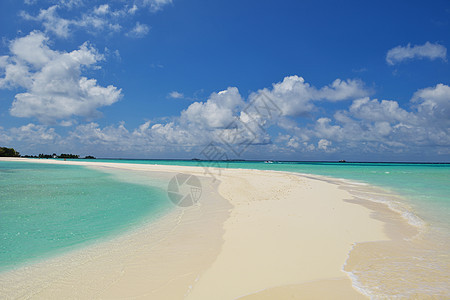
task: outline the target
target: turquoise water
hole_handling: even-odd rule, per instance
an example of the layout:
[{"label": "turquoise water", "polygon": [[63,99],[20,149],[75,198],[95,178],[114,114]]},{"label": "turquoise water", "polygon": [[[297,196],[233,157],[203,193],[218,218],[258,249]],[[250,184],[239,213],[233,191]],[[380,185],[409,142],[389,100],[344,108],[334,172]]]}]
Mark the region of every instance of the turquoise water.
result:
[{"label": "turquoise water", "polygon": [[[350,277],[355,288],[373,299],[389,299],[393,298],[410,299],[422,299],[427,298],[450,299],[450,164],[404,164],[382,163],[320,163],[284,162],[280,163],[246,162],[207,162],[185,161],[126,161],[135,163],[221,167],[272,170],[312,174],[347,179],[352,183],[342,186],[358,198],[385,203],[399,212],[407,221],[418,229],[416,235],[400,235],[395,239],[388,241],[357,243],[349,254],[349,260],[356,259],[357,263],[353,261],[352,266],[346,266],[344,270]],[[212,174],[220,179],[218,172],[211,170]],[[354,184],[354,181],[370,185]],[[382,190],[375,188],[370,186],[379,186]]]},{"label": "turquoise water", "polygon": [[226,162],[206,162],[175,160],[111,160],[96,160],[100,162],[110,162],[144,164],[178,165],[189,166],[218,166],[226,168],[236,168],[283,171],[321,175],[347,179],[366,183],[384,188],[398,194],[403,195],[416,214],[430,223],[450,229],[450,164],[416,164],[394,163],[344,163],[322,162],[280,162],[268,163],[252,161]]},{"label": "turquoise water", "polygon": [[132,184],[118,181],[111,175],[85,167],[21,162],[0,162],[0,270],[5,270],[19,266],[27,262],[33,261],[76,248],[102,238],[112,236],[139,224],[145,219],[163,214],[171,207],[164,190],[148,186]]},{"label": "turquoise water", "polygon": [[[9,269],[31,261],[44,258],[122,232],[139,224],[150,216],[159,216],[169,211],[172,206],[164,190],[155,181],[152,186],[144,184],[142,178],[131,173],[116,174],[103,172],[79,166],[40,164],[21,162],[0,162],[0,270]],[[433,294],[441,297],[450,295],[448,274],[450,269],[450,164],[427,164],[288,162],[209,162],[162,160],[95,160],[102,162],[195,166],[271,170],[322,175],[356,181],[378,186],[402,196],[401,200],[424,222],[427,233],[423,238],[391,245],[381,249],[377,257],[368,257],[363,264],[353,271],[353,277],[363,283],[356,285],[371,295],[402,295],[406,298]],[[389,284],[379,280],[393,277]],[[390,194],[378,194],[383,197],[390,201]],[[409,283],[396,286],[400,279]],[[400,252],[391,251],[400,244]],[[380,260],[383,249],[389,249]],[[212,173],[219,179],[217,171]]]}]

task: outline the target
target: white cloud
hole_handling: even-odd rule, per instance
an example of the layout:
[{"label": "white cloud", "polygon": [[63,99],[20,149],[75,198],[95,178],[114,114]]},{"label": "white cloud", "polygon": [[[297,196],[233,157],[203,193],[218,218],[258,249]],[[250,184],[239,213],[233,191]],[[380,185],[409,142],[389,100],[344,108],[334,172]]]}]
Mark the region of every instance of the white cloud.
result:
[{"label": "white cloud", "polygon": [[309,152],[314,151],[316,150],[316,146],[305,141],[301,141],[303,140],[297,136],[285,135],[280,135],[276,140],[276,141],[280,146],[277,147],[280,149],[288,149],[288,151],[295,152]]},{"label": "white cloud", "polygon": [[261,92],[271,98],[282,111],[283,115],[288,116],[295,116],[304,115],[312,112],[315,108],[313,101],[323,100],[334,101],[338,101],[358,98],[367,95],[368,91],[364,87],[363,83],[358,80],[351,80],[343,81],[337,78],[331,85],[318,89],[305,82],[305,80],[301,77],[295,75],[286,77],[280,82],[273,84],[272,90],[264,89],[252,95],[251,98],[258,97]]},{"label": "white cloud", "polygon": [[323,150],[329,152],[329,151],[333,151],[332,147],[331,149],[332,142],[325,139],[320,139],[318,142],[317,147],[318,149]]},{"label": "white cloud", "polygon": [[442,84],[438,84],[434,87],[427,88],[417,91],[414,95],[412,101],[418,105],[418,111],[424,118],[437,119],[441,120],[448,127],[450,121],[450,86]]},{"label": "white cloud", "polygon": [[51,32],[60,37],[67,38],[69,35],[69,26],[75,22],[59,17],[56,11],[59,7],[57,5],[53,5],[47,9],[41,9],[38,15],[34,17],[25,12],[21,12],[21,16],[26,20],[31,20],[41,22],[44,27],[46,32]]},{"label": "white cloud", "polygon": [[5,68],[8,64],[8,56],[0,56],[0,68]]},{"label": "white cloud", "polygon": [[[71,136],[80,143],[89,144],[105,145],[112,142],[119,150],[124,151],[126,147],[147,149],[155,147],[165,149],[176,147],[187,150],[193,147],[203,147],[211,142],[220,143],[232,140],[231,144],[238,145],[242,142],[248,142],[252,145],[267,145],[272,143],[270,135],[261,126],[268,128],[278,122],[290,130],[296,127],[296,123],[284,117],[276,117],[276,110],[271,121],[269,116],[259,116],[257,111],[251,110],[245,110],[248,104],[254,101],[265,92],[276,105],[281,104],[285,106],[292,105],[292,110],[298,109],[294,106],[301,105],[303,100],[307,103],[323,100],[334,101],[353,97],[366,93],[361,82],[349,80],[345,81],[337,80],[328,86],[317,89],[304,82],[303,78],[297,76],[285,77],[282,82],[274,84],[272,90],[265,89],[252,94],[247,101],[242,98],[237,88],[231,87],[226,90],[213,94],[204,102],[194,102],[186,109],[181,112],[179,117],[174,118],[167,122],[155,123],[148,121],[134,130],[125,129],[124,124],[117,126],[101,128],[93,122],[89,126],[79,125]],[[288,148],[304,151],[313,151],[317,149],[327,152],[333,152],[336,148],[332,146],[333,140],[326,137],[319,138],[310,131],[298,129],[294,135],[283,141]],[[323,119],[318,122],[322,124],[321,133],[330,136],[339,134],[344,137],[342,130],[337,126],[330,125],[331,119]],[[317,148],[313,143],[312,139],[317,143]]]},{"label": "white cloud", "polygon": [[32,78],[31,80],[28,67],[22,64],[18,64],[13,62],[14,61],[7,56],[7,64],[0,66],[1,74],[5,76],[0,79],[0,88],[12,88],[21,86],[24,87],[31,87],[32,83]]},{"label": "white cloud", "polygon": [[323,99],[331,101],[338,101],[357,98],[366,96],[369,92],[365,88],[363,82],[359,80],[348,80],[344,81],[339,79],[337,79],[330,85],[322,88],[316,92],[315,98],[319,99]]},{"label": "white cloud", "polygon": [[134,5],[127,10],[128,14],[132,14],[131,15],[135,14],[138,9],[139,8],[135,5],[137,4],[132,4]]},{"label": "white cloud", "polygon": [[156,123],[152,125],[151,121],[147,121],[134,130],[128,130],[123,122],[115,126],[107,126],[102,128],[96,123],[90,123],[77,126],[69,135],[68,140],[75,144],[91,145],[104,147],[113,151],[123,151],[144,152],[152,151],[156,152],[161,151],[174,150],[174,147],[184,148],[184,149],[201,144],[203,140],[199,141],[196,136],[193,136],[190,131],[170,122],[163,124]]},{"label": "white cloud", "polygon": [[134,28],[129,31],[126,35],[130,37],[137,38],[141,38],[148,34],[148,33],[150,29],[148,25],[137,22]]},{"label": "white cloud", "polygon": [[18,59],[22,61],[31,65],[35,69],[41,68],[47,64],[58,55],[58,52],[50,50],[50,49],[47,45],[49,39],[44,35],[38,32],[31,32],[28,36],[14,40],[10,45],[10,49],[12,54]]},{"label": "white cloud", "polygon": [[[170,0],[151,0],[123,1],[113,1],[106,4],[96,5],[96,1],[92,2],[79,0],[53,0],[48,2],[54,4],[49,7],[40,9],[38,15],[32,15],[24,11],[20,12],[20,16],[26,20],[33,21],[41,23],[46,33],[51,33],[62,38],[68,38],[74,30],[79,29],[85,30],[89,33],[96,35],[100,33],[108,32],[111,34],[119,32],[125,27],[123,31],[126,35],[133,37],[142,37],[149,33],[150,26],[136,22],[132,28],[128,26],[130,18],[139,10],[143,8],[148,8],[152,13],[161,10],[165,6],[173,2]],[[66,17],[68,12],[70,10],[70,17]],[[80,9],[73,10],[76,7]],[[60,14],[65,16],[61,18]]]},{"label": "white cloud", "polygon": [[165,6],[169,4],[172,4],[172,0],[143,0],[142,2],[143,6],[145,6],[149,7],[151,11],[158,11],[162,9]]},{"label": "white cloud", "polygon": [[[141,151],[145,151],[158,149],[162,151],[179,149],[185,151],[197,147],[199,152],[210,142],[220,142],[235,130],[244,129],[238,139],[233,142],[237,143],[246,138],[245,134],[249,132],[247,128],[254,126],[249,122],[243,121],[234,123],[245,103],[239,93],[237,88],[232,87],[220,92],[211,94],[207,101],[193,103],[177,117],[170,121],[158,123],[147,121],[134,130],[128,130],[123,123],[116,126],[109,126],[101,128],[95,123],[80,125],[70,134],[70,139],[77,143],[93,145],[101,145],[122,151],[133,149]],[[258,136],[253,137],[252,144],[267,143],[267,137],[265,132],[258,132]],[[254,127],[250,134],[256,132]],[[234,125],[227,128],[230,123]]]},{"label": "white cloud", "polygon": [[116,11],[112,12],[108,4],[101,5],[93,8],[89,11],[81,14],[78,18],[68,19],[59,16],[57,12],[63,8],[63,4],[57,4],[59,5],[54,5],[46,9],[41,9],[37,16],[33,16],[23,11],[19,14],[26,20],[41,22],[44,28],[46,33],[52,33],[61,38],[68,38],[74,28],[82,28],[89,32],[89,33],[96,34],[104,31],[117,32],[121,30],[122,26],[112,19],[110,15],[119,16],[123,16],[127,14],[125,11]]},{"label": "white cloud", "polygon": [[14,140],[19,141],[25,141],[30,144],[42,144],[51,143],[56,141],[61,137],[56,133],[54,128],[49,128],[44,125],[38,125],[31,123],[17,128],[12,128],[8,131],[14,138]]},{"label": "white cloud", "polygon": [[387,53],[386,58],[387,64],[394,65],[408,59],[422,59],[427,58],[431,60],[438,59],[446,60],[447,49],[442,45],[435,43],[426,42],[424,45],[417,45],[411,46],[409,43],[406,47],[400,46],[390,49]]},{"label": "white cloud", "polygon": [[[284,78],[283,82],[274,84],[272,90],[265,89],[251,95],[248,101],[244,101],[237,88],[231,87],[226,90],[211,94],[206,101],[193,103],[176,117],[167,122],[155,123],[148,121],[134,130],[127,130],[124,124],[102,128],[97,124],[80,125],[70,134],[73,140],[83,144],[102,145],[109,145],[114,144],[118,151],[124,151],[128,148],[133,149],[166,149],[176,147],[187,150],[197,147],[201,151],[204,146],[211,142],[222,144],[225,141],[230,144],[238,145],[242,142],[248,142],[252,145],[266,145],[271,144],[271,136],[260,126],[272,127],[275,121],[290,123],[289,119],[283,118],[271,120],[261,120],[270,116],[259,116],[257,111],[249,110],[244,111],[249,103],[253,101],[264,92],[268,93],[272,100],[287,104],[292,100],[296,100],[296,96],[306,96],[307,101],[318,101],[322,99],[334,101],[366,93],[359,82],[350,80],[346,81],[337,80],[332,84],[321,89],[317,89],[304,82],[302,78],[297,76]],[[296,136],[292,136],[285,141],[288,147],[305,151],[314,151],[316,147],[313,143],[307,142],[312,138],[307,134],[300,134]],[[335,148],[331,147],[332,141],[322,137],[323,142],[318,143],[317,149],[327,152],[332,152]],[[230,156],[234,153],[230,150]],[[298,105],[298,101],[293,103]]]},{"label": "white cloud", "polygon": [[231,87],[218,93],[213,93],[206,102],[194,102],[185,110],[181,114],[181,121],[190,124],[195,124],[203,128],[223,128],[230,124],[234,119],[239,111],[239,109],[243,107],[244,103],[242,98],[237,88]]},{"label": "white cloud", "polygon": [[24,3],[28,5],[32,5],[36,3],[38,1],[36,0],[24,0]]},{"label": "white cloud", "polygon": [[104,4],[99,6],[94,9],[94,14],[100,15],[104,15],[108,13],[110,8],[108,4]]},{"label": "white cloud", "polygon": [[[39,125],[30,123],[19,127],[14,127],[7,129],[0,128],[0,145],[4,146],[13,147],[22,154],[36,154],[44,149],[48,149],[48,151],[55,151],[58,146],[64,142],[60,135],[56,133],[54,128],[50,128],[44,125]],[[70,145],[71,149],[73,149],[73,145]]]},{"label": "white cloud", "polygon": [[[397,151],[408,149],[418,149],[418,147],[450,147],[450,136],[449,132],[450,124],[450,87],[439,83],[437,86],[417,91],[411,100],[414,105],[413,110],[409,111],[404,109],[395,101],[364,98],[353,101],[349,109],[336,112],[333,120],[329,118],[319,118],[312,129],[303,129],[302,133],[307,134],[310,138],[325,139],[340,144],[341,148],[372,152],[391,149]],[[369,148],[364,150],[364,144]]]},{"label": "white cloud", "polygon": [[[301,115],[312,111],[314,108],[312,101],[315,90],[309,84],[305,82],[303,78],[295,75],[293,76],[285,77],[282,82],[274,83],[272,90],[263,89],[264,93],[270,97],[279,107],[284,115]],[[253,97],[257,97],[258,93],[252,96]]]},{"label": "white cloud", "polygon": [[349,110],[353,116],[357,117],[357,118],[369,121],[384,121],[386,120],[390,122],[403,122],[415,117],[403,109],[399,107],[399,103],[395,101],[383,100],[380,102],[376,99],[371,100],[367,97],[361,99],[355,100],[350,107]]},{"label": "white cloud", "polygon": [[126,144],[129,137],[129,131],[125,127],[123,123],[118,125],[117,127],[112,126],[108,126],[102,129],[101,130],[97,123],[90,123],[86,124],[80,125],[72,132],[72,138],[77,138],[83,142],[92,143],[93,140],[97,143],[106,144],[118,143],[122,141]]},{"label": "white cloud", "polygon": [[77,7],[83,6],[85,3],[85,1],[83,0],[52,0],[53,3],[57,3],[60,6],[66,7],[69,9],[71,9]]},{"label": "white cloud", "polygon": [[184,97],[183,93],[177,92],[178,91],[173,91],[171,92],[170,92],[168,96],[171,98],[176,99],[180,99],[184,98]]},{"label": "white cloud", "polygon": [[[312,122],[307,119],[293,119],[287,116],[280,116],[276,119],[264,122],[253,115],[254,111],[248,113],[242,112],[259,92],[252,94],[247,101],[243,99],[237,88],[231,87],[226,90],[212,94],[204,101],[196,101],[178,115],[164,121],[146,121],[136,128],[127,128],[124,123],[103,127],[96,123],[83,124],[76,126],[64,140],[71,145],[83,145],[89,148],[89,152],[103,149],[104,153],[138,153],[142,155],[150,153],[191,153],[192,157],[204,158],[201,152],[210,142],[222,145],[230,158],[235,156],[230,149],[244,141],[252,146],[247,150],[256,149],[262,156],[270,151],[284,153],[305,153],[305,157],[314,153],[320,153],[327,157],[335,153],[356,156],[366,153],[373,154],[414,152],[419,154],[428,151],[435,153],[447,153],[450,146],[449,121],[450,86],[442,84],[417,91],[411,99],[411,108],[402,107],[397,101],[372,99],[368,97],[353,100],[346,109],[339,110],[330,117],[320,116]],[[287,103],[292,100],[290,92],[302,90],[301,95],[310,95],[310,103],[320,106],[321,100],[325,98],[329,101],[346,97],[350,93],[344,93],[345,96],[334,96],[333,91],[339,94],[339,87],[342,81],[317,90],[297,77],[289,77],[271,89],[266,91],[277,97],[278,103]],[[43,125],[39,134],[48,134],[49,139],[56,133]],[[228,146],[223,142],[236,133],[240,134]],[[11,131],[0,130],[0,139],[12,134]],[[23,132],[40,131],[32,125],[29,130],[22,129]],[[274,131],[279,135],[273,138]],[[318,97],[323,92],[326,96]],[[27,139],[24,133],[22,140]],[[57,135],[54,141],[60,140]]]},{"label": "white cloud", "polygon": [[0,126],[0,144],[5,145],[7,145],[12,139],[12,138],[4,128]]},{"label": "white cloud", "polygon": [[105,58],[87,43],[79,47],[79,49],[71,52],[60,52],[52,50],[47,46],[48,38],[40,32],[32,32],[27,36],[13,40],[10,46],[11,56],[7,58],[7,64],[3,67],[5,75],[0,81],[0,87],[23,87],[26,91],[16,95],[10,110],[11,115],[19,117],[34,117],[44,123],[52,123],[59,119],[65,119],[75,116],[80,116],[91,118],[99,114],[97,108],[115,103],[121,96],[121,90],[111,85],[106,87],[98,86],[96,79],[89,79],[81,75],[82,67],[91,67]]}]

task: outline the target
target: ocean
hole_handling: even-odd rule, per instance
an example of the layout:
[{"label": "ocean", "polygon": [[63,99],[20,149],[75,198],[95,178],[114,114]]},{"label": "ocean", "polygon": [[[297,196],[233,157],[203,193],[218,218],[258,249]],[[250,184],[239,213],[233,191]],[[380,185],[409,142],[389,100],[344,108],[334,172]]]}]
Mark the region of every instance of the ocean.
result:
[{"label": "ocean", "polygon": [[[427,164],[405,163],[348,163],[326,162],[275,162],[267,163],[259,161],[241,161],[215,162],[184,160],[127,160],[97,159],[98,162],[171,165],[192,166],[200,166],[205,167],[205,173],[208,177],[208,168],[213,167],[270,170],[319,175],[346,179],[357,182],[364,183],[380,187],[395,194],[404,196],[406,202],[418,216],[436,225],[450,230],[450,164]],[[220,175],[213,172],[213,176]]]},{"label": "ocean", "polygon": [[[360,243],[355,245],[343,270],[349,275],[354,286],[362,293],[372,298],[426,298],[430,296],[446,299],[450,298],[450,164],[379,163],[298,162],[269,162],[244,161],[216,162],[194,161],[152,160],[113,160],[118,162],[172,165],[201,166],[205,168],[205,174],[219,178],[220,173],[209,168],[214,167],[271,170],[307,174],[311,174],[342,179],[338,182],[357,199],[385,204],[391,209],[399,213],[404,220],[418,231],[414,236],[403,235],[402,229],[397,228],[397,239],[390,242],[378,242]],[[399,225],[393,222],[389,228]],[[354,257],[359,258],[356,264]],[[384,221],[390,221],[388,216]]]},{"label": "ocean", "polygon": [[[98,160],[100,162],[195,166],[204,166],[206,175],[209,167],[216,167],[285,171],[289,172],[318,175],[342,179],[349,184],[347,188],[363,199],[383,203],[398,211],[409,224],[418,228],[419,234],[413,239],[405,239],[393,244],[373,244],[357,245],[352,252],[373,253],[365,259],[367,263],[345,270],[353,280],[353,284],[362,292],[371,297],[418,297],[429,294],[445,297],[450,295],[450,164],[363,163],[301,162],[273,162],[269,163],[248,161],[222,162],[159,160]],[[19,162],[0,162],[0,270],[5,270],[59,253],[65,252],[92,242],[118,234],[138,225],[145,219],[161,216],[172,208],[164,189],[155,185],[134,184],[107,173],[85,167]],[[366,186],[375,186],[383,192],[361,192]],[[385,279],[392,275],[391,280]]]},{"label": "ocean", "polygon": [[157,187],[127,183],[117,180],[115,176],[86,167],[22,162],[0,162],[0,271],[7,270],[57,254],[63,253],[102,239],[110,237],[135,227],[147,220],[165,214],[171,207],[166,191]]}]

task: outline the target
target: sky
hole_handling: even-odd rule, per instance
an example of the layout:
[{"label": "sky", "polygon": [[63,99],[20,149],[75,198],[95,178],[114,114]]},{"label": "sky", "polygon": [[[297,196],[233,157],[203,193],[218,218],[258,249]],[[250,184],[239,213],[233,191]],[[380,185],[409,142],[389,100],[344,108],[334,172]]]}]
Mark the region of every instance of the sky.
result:
[{"label": "sky", "polygon": [[450,44],[450,1],[311,1],[239,0],[216,1],[194,0],[124,0],[102,1],[72,0],[1,0],[0,8],[0,146],[13,147],[23,155],[35,155],[41,153],[71,153],[107,158],[206,159],[321,160],[450,162],[450,73],[448,51]]}]

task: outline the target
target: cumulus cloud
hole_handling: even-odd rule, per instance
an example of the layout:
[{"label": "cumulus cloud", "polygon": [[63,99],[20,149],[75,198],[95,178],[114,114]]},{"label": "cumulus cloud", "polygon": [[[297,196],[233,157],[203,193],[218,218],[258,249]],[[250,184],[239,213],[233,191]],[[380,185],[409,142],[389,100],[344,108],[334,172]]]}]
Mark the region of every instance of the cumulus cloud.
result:
[{"label": "cumulus cloud", "polygon": [[384,149],[404,150],[420,147],[450,147],[450,117],[449,113],[450,93],[450,87],[442,84],[437,86],[417,91],[411,100],[414,109],[409,111],[400,107],[397,101],[389,100],[381,100],[365,98],[353,101],[348,110],[341,110],[336,112],[333,120],[329,118],[319,118],[311,129],[305,130],[311,138],[325,139],[339,143],[344,149],[362,149],[363,145],[367,145],[367,151],[375,152]]},{"label": "cumulus cloud", "polygon": [[137,38],[141,38],[148,34],[149,30],[150,30],[149,26],[145,24],[140,24],[142,23],[138,22],[136,24],[126,35],[130,37]]},{"label": "cumulus cloud", "polygon": [[50,143],[55,141],[61,137],[56,133],[54,128],[49,128],[44,125],[38,125],[31,123],[28,124],[17,128],[12,128],[9,130],[10,134],[14,137],[14,140],[21,141],[25,141],[30,144],[41,144]]},{"label": "cumulus cloud", "polygon": [[[234,145],[269,145],[273,143],[272,139],[267,129],[278,124],[292,129],[297,123],[283,116],[282,108],[289,105],[289,112],[302,110],[302,103],[308,103],[312,105],[308,110],[313,110],[313,101],[337,101],[367,94],[361,82],[353,80],[336,80],[331,84],[320,89],[315,88],[304,82],[303,78],[296,76],[287,77],[281,82],[274,84],[272,90],[264,89],[250,95],[248,100],[243,99],[236,87],[230,87],[225,90],[211,94],[206,101],[198,101],[193,103],[176,117],[167,122],[146,122],[134,130],[127,129],[124,124],[102,128],[97,124],[80,125],[72,132],[71,137],[79,143],[105,145],[113,143],[122,151],[124,147],[149,148],[180,147],[184,149],[192,149],[192,147],[202,147],[212,142],[229,146],[231,153],[239,154],[242,149],[238,150]],[[286,140],[290,148],[310,150],[318,149],[327,152],[334,151],[331,140],[326,138],[316,146],[309,140],[317,138],[298,132]],[[176,92],[172,96],[179,96]]]},{"label": "cumulus cloud", "polygon": [[[314,109],[314,105],[312,102],[313,96],[315,89],[305,82],[303,78],[295,75],[293,76],[285,77],[282,82],[274,83],[272,90],[267,89],[263,89],[264,93],[268,95],[280,108],[284,115],[301,115],[309,112]],[[258,97],[260,92],[258,92],[250,97]]]},{"label": "cumulus cloud", "polygon": [[12,138],[4,128],[0,126],[0,143],[3,145],[7,145],[12,139]]},{"label": "cumulus cloud", "polygon": [[98,123],[90,123],[77,126],[74,130],[69,133],[68,140],[74,144],[81,144],[87,146],[103,147],[112,151],[130,151],[144,153],[151,151],[153,152],[164,151],[173,151],[177,148],[186,150],[193,146],[197,146],[205,141],[203,136],[199,141],[198,136],[194,136],[190,131],[173,122],[164,123],[164,124],[147,121],[133,130],[127,129],[124,122],[117,125],[112,125],[101,128]]},{"label": "cumulus cloud", "polygon": [[331,148],[332,142],[325,139],[320,139],[317,144],[317,148],[321,150],[327,151],[329,152],[334,150]]},{"label": "cumulus cloud", "polygon": [[253,145],[268,143],[268,138],[267,134],[245,117],[240,120],[241,111],[245,104],[237,88],[231,87],[226,90],[216,93],[212,93],[206,101],[193,103],[186,109],[181,112],[179,116],[168,122],[156,122],[148,121],[133,130],[127,129],[124,123],[118,125],[101,128],[95,123],[84,124],[77,126],[75,130],[71,132],[69,139],[77,143],[108,146],[121,151],[128,149],[139,149],[143,151],[150,149],[159,149],[163,151],[178,149],[188,150],[195,148],[200,152],[206,145],[212,142],[221,143],[231,135],[237,138],[231,142],[236,144],[250,137],[249,143]]},{"label": "cumulus cloud", "polygon": [[4,71],[4,77],[0,79],[0,88],[16,87],[25,88],[25,92],[16,94],[10,111],[11,115],[18,117],[34,117],[43,123],[52,123],[59,119],[65,119],[75,116],[91,118],[99,114],[97,108],[113,104],[118,101],[121,96],[121,90],[111,85],[104,87],[98,85],[96,80],[82,76],[82,68],[94,66],[98,62],[103,60],[103,56],[87,43],[81,45],[78,49],[71,52],[61,52],[53,50],[48,47],[48,39],[43,33],[35,31],[26,36],[12,41],[10,45],[11,55],[6,58],[6,62],[1,66]]},{"label": "cumulus cloud", "polygon": [[188,124],[196,124],[202,128],[223,128],[230,124],[234,119],[239,111],[239,108],[242,108],[244,104],[243,100],[237,88],[231,87],[226,90],[217,93],[213,93],[206,102],[194,102],[185,110],[181,114],[181,122]]},{"label": "cumulus cloud", "polygon": [[337,78],[333,83],[328,86],[326,86],[315,92],[315,98],[328,100],[333,102],[338,101],[363,97],[369,94],[369,91],[365,88],[364,83],[360,80],[348,80],[344,81]]},{"label": "cumulus cloud", "polygon": [[437,43],[426,42],[425,44],[421,45],[416,45],[412,46],[409,44],[406,46],[398,46],[389,50],[386,56],[386,60],[389,65],[394,65],[399,63],[405,60],[416,59],[422,59],[426,58],[432,60],[439,59],[446,60],[447,50],[444,46]]},{"label": "cumulus cloud", "polygon": [[442,121],[442,125],[450,129],[450,86],[442,84],[438,84],[434,87],[431,87],[419,90],[414,95],[412,99],[413,103],[417,104],[419,106],[417,108],[420,115],[424,117],[434,121],[438,120]]},{"label": "cumulus cloud", "polygon": [[369,94],[369,91],[365,89],[364,84],[358,80],[347,80],[345,81],[337,79],[330,85],[318,89],[308,83],[301,77],[296,75],[286,77],[280,82],[273,84],[273,88],[270,90],[266,88],[252,95],[251,98],[258,97],[262,91],[277,104],[285,116],[296,116],[308,114],[315,109],[314,101],[322,100],[329,101],[338,101],[358,98]]},{"label": "cumulus cloud", "polygon": [[[150,120],[144,122],[136,128],[128,128],[124,122],[104,127],[92,122],[75,126],[64,140],[72,145],[83,145],[95,150],[104,148],[104,153],[116,152],[121,153],[185,153],[190,151],[191,155],[203,158],[202,151],[212,142],[224,148],[228,158],[243,154],[243,150],[264,152],[273,151],[281,153],[296,153],[332,155],[369,153],[369,154],[413,152],[422,153],[427,150],[446,154],[450,145],[449,120],[450,87],[442,84],[419,90],[413,95],[409,106],[403,106],[394,100],[381,100],[365,97],[353,99],[345,109],[340,109],[331,116],[320,116],[320,110],[314,111],[315,119],[303,119],[291,114],[283,114],[286,105],[290,104],[308,103],[319,106],[324,101],[335,101],[358,95],[360,92],[343,93],[340,89],[343,82],[345,87],[352,86],[351,81],[338,81],[321,88],[315,88],[305,82],[299,77],[290,76],[275,85],[270,89],[264,89],[250,95],[248,99],[243,98],[236,87],[230,87],[222,92],[213,93],[205,100],[192,103],[178,115],[164,121]],[[28,125],[21,129],[22,132],[34,132],[45,139],[45,134],[56,142],[60,137],[46,125]],[[264,92],[275,105],[266,116],[261,114],[262,103],[256,104],[257,110],[248,108],[255,105],[256,96],[264,97]],[[14,136],[21,134],[6,130],[0,130],[0,139],[10,136],[9,142],[14,141]],[[38,57],[28,59],[38,65],[47,65],[46,60]],[[305,96],[305,100],[298,101],[297,95]],[[24,133],[22,140],[28,136]]]},{"label": "cumulus cloud", "polygon": [[[21,154],[36,154],[44,149],[48,149],[48,152],[55,151],[58,146],[62,144],[63,140],[59,134],[52,128],[45,125],[41,125],[31,123],[18,127],[14,127],[7,129],[0,127],[0,144],[9,147],[13,147],[19,150]],[[73,145],[69,146],[73,149]]]},{"label": "cumulus cloud", "polygon": [[126,144],[130,137],[129,132],[125,127],[123,122],[117,126],[108,126],[102,129],[99,126],[99,124],[91,122],[93,123],[84,124],[77,126],[75,130],[71,134],[71,138],[76,138],[83,141],[83,143],[91,143],[95,141],[95,143],[106,144],[116,144],[120,142]]},{"label": "cumulus cloud", "polygon": [[367,97],[353,101],[349,109],[350,113],[354,116],[360,119],[375,122],[380,121],[399,122],[403,122],[413,117],[410,113],[399,107],[399,103],[395,101],[383,100],[381,102],[376,99],[371,100]]},{"label": "cumulus cloud", "polygon": [[357,156],[366,153],[380,155],[384,153],[415,153],[419,155],[449,153],[450,141],[450,87],[444,84],[439,84],[435,86],[419,90],[412,96],[409,107],[402,107],[396,100],[380,100],[367,97],[353,100],[348,108],[336,111],[332,117],[318,117],[313,123],[307,122],[301,122],[301,124],[285,116],[278,121],[277,125],[287,133],[277,140],[281,149],[292,149],[297,152],[308,153],[312,150],[348,154]]}]

